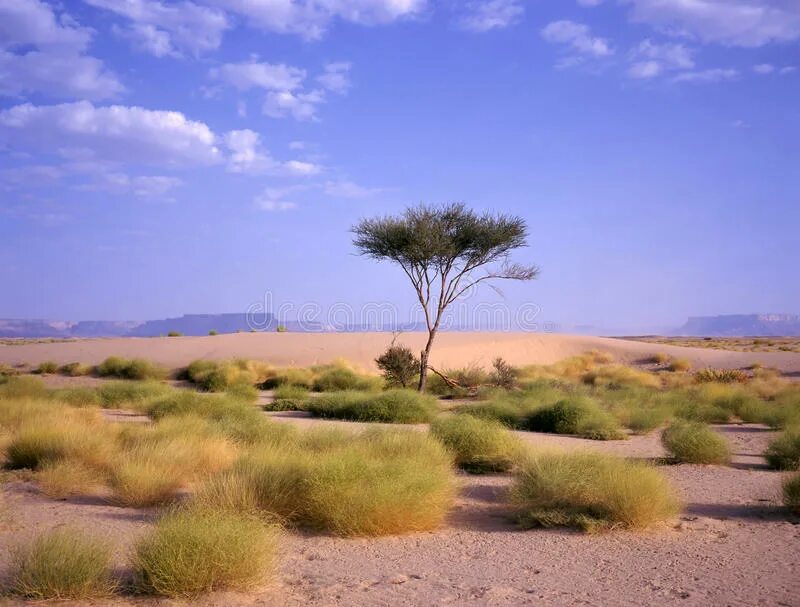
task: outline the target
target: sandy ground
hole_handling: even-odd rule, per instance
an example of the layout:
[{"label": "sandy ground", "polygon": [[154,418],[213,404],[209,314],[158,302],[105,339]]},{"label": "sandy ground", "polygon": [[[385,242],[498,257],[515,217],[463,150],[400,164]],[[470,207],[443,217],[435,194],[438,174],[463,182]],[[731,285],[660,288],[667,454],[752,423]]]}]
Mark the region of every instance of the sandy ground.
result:
[{"label": "sandy ground", "polygon": [[[386,333],[283,333],[244,333],[206,337],[138,338],[98,339],[18,345],[0,345],[0,363],[35,365],[44,361],[98,363],[110,355],[145,358],[170,368],[183,367],[197,358],[226,359],[237,357],[263,360],[281,366],[307,366],[345,358],[367,369],[374,370],[374,358],[388,346],[393,336]],[[440,367],[461,367],[472,364],[488,366],[495,357],[502,356],[513,365],[548,364],[594,349],[611,352],[619,362],[634,363],[657,352],[688,359],[695,367],[740,368],[757,361],[792,375],[800,375],[800,354],[788,352],[752,353],[682,347],[618,339],[541,333],[479,333],[443,333],[438,336],[432,355],[432,365]],[[418,351],[422,349],[426,335],[420,333],[408,333],[400,336],[399,341]]]},{"label": "sandy ground", "polygon": [[[263,605],[293,607],[301,606],[504,605],[597,605],[800,606],[800,524],[779,507],[780,473],[767,470],[760,455],[774,433],[756,425],[717,426],[733,444],[734,460],[730,467],[679,465],[661,467],[686,504],[681,517],[649,532],[618,532],[592,536],[564,530],[518,530],[511,521],[502,496],[510,480],[508,476],[460,476],[461,493],[445,527],[435,532],[377,539],[343,539],[288,531],[283,538],[280,568],[272,584],[248,596],[221,592],[190,603],[194,605],[227,606]],[[3,490],[6,505],[0,526],[0,547],[9,548],[42,530],[59,525],[76,525],[109,538],[117,547],[117,561],[121,567],[133,541],[150,527],[155,513],[111,506],[98,497],[57,502],[40,495],[33,484],[23,479],[6,483]],[[658,460],[663,454],[657,433],[624,441],[598,442],[562,436],[518,433],[534,445],[611,452],[628,457]],[[300,425],[331,424],[358,430],[361,424],[312,420],[301,414],[274,413],[273,420]],[[116,598],[92,603],[96,605],[165,605],[173,602],[142,598]],[[0,568],[6,563],[8,552],[0,549]]]}]

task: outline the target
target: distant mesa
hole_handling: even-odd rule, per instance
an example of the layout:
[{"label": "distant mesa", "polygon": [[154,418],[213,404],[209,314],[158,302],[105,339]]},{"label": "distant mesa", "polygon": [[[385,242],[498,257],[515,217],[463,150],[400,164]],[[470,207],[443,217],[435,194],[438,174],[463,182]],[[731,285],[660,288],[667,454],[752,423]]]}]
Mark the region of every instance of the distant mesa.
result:
[{"label": "distant mesa", "polygon": [[690,317],[686,323],[674,332],[675,335],[686,336],[710,336],[714,337],[739,336],[784,336],[789,337],[800,336],[800,315],[792,314],[743,314],[741,315],[727,315]]}]

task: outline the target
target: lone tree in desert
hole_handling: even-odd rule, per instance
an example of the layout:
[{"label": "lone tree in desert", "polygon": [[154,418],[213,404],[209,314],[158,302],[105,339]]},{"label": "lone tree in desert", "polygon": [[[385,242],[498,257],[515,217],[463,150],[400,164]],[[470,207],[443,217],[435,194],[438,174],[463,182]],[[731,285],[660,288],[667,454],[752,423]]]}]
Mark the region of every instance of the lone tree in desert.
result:
[{"label": "lone tree in desert", "polygon": [[445,310],[470,288],[483,282],[496,279],[531,280],[538,276],[539,268],[510,262],[510,252],[527,245],[528,230],[525,221],[521,217],[499,214],[477,214],[460,202],[438,206],[424,204],[408,208],[400,216],[389,216],[362,220],[353,228],[354,244],[361,254],[377,260],[388,260],[397,263],[411,281],[423,310],[429,337],[420,356],[419,391],[423,392],[426,386],[429,356]]}]

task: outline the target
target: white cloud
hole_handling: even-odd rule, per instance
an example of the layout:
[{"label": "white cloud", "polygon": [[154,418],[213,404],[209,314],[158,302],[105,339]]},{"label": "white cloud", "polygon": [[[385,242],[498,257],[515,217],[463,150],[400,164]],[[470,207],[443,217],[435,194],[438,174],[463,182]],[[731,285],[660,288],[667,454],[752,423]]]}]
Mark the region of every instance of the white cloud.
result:
[{"label": "white cloud", "polygon": [[302,69],[282,64],[272,64],[264,62],[251,61],[239,63],[228,63],[216,68],[212,68],[209,73],[209,77],[231,86],[241,91],[245,91],[255,88],[276,91],[291,91],[301,87],[307,73]]},{"label": "white cloud", "polygon": [[525,10],[520,0],[470,0],[466,5],[466,12],[459,21],[459,25],[465,30],[477,32],[484,32],[496,29],[506,28],[519,22],[523,17]]},{"label": "white cloud", "polygon": [[175,55],[187,52],[196,55],[218,48],[228,24],[225,14],[217,9],[199,5],[189,1],[168,3],[157,0],[83,0],[87,3],[97,8],[110,11],[131,22],[124,27],[115,30],[133,41],[135,47],[158,56]]},{"label": "white cloud", "polygon": [[541,30],[542,38],[548,42],[566,45],[574,51],[584,55],[599,57],[610,55],[614,53],[606,39],[592,36],[589,27],[586,25],[567,20],[562,20],[550,23]]},{"label": "white cloud", "polygon": [[756,47],[773,42],[788,42],[800,39],[800,13],[796,1],[756,0],[624,0],[632,6],[631,18],[635,21],[647,23],[656,27],[667,28],[674,33],[691,36],[705,42],[720,43],[733,46]]},{"label": "white cloud", "polygon": [[294,160],[283,162],[274,159],[268,151],[262,146],[259,134],[249,129],[229,131],[225,136],[225,144],[229,151],[228,163],[227,167],[230,172],[249,174],[265,174],[282,175],[303,177],[318,174],[322,169],[317,165],[311,163]]},{"label": "white cloud", "polygon": [[649,79],[658,76],[662,71],[661,64],[656,61],[651,60],[647,61],[634,62],[627,71],[627,73],[630,77],[638,79]]},{"label": "white cloud", "polygon": [[291,186],[286,188],[265,188],[262,193],[256,196],[253,201],[256,208],[267,211],[285,211],[295,209],[298,205],[294,202],[287,200],[286,195],[304,188]]},{"label": "white cloud", "polygon": [[780,68],[779,73],[781,75],[786,75],[794,72],[798,69],[794,66],[787,66]]},{"label": "white cloud", "polygon": [[79,98],[97,100],[115,97],[125,89],[113,73],[107,71],[101,61],[90,56],[33,51],[20,55],[0,50],[0,95],[17,96],[36,92],[58,98]]},{"label": "white cloud", "polygon": [[58,149],[87,150],[87,157],[113,161],[175,166],[212,164],[220,161],[222,155],[216,144],[216,136],[206,124],[187,119],[181,112],[149,110],[144,108],[115,105],[97,108],[87,101],[46,106],[38,106],[27,103],[0,112],[0,142],[7,142],[16,147],[52,153]]},{"label": "white cloud", "polygon": [[692,69],[695,65],[691,51],[683,45],[678,43],[655,43],[649,39],[645,39],[630,52],[630,57],[633,62],[627,71],[629,77],[640,79],[646,79],[655,77],[668,70],[681,70]]},{"label": "white cloud", "polygon": [[369,188],[361,186],[349,180],[339,180],[337,181],[327,181],[323,186],[323,190],[326,195],[337,198],[360,199],[367,198],[382,191],[380,188]]},{"label": "white cloud", "polygon": [[603,1],[604,0],[578,0],[578,4],[581,6],[586,7],[592,7],[600,5]]},{"label": "white cloud", "polygon": [[351,85],[349,75],[352,65],[348,62],[334,62],[325,65],[323,74],[317,76],[316,81],[325,89],[334,93],[343,94],[347,92]]},{"label": "white cloud", "polygon": [[113,97],[125,90],[115,75],[104,67],[103,62],[84,53],[91,39],[91,31],[78,25],[65,12],[57,16],[50,6],[38,0],[17,0],[0,4],[0,95],[17,96],[32,93],[38,93],[57,98],[103,99]]},{"label": "white cloud", "polygon": [[170,193],[175,189],[183,185],[183,181],[179,178],[168,176],[130,176],[121,172],[111,172],[98,175],[96,180],[79,186],[78,190],[103,192],[118,195],[132,195],[138,198],[147,199],[168,198]]},{"label": "white cloud", "polygon": [[764,75],[772,73],[776,70],[775,66],[768,64],[759,64],[754,66],[753,67],[753,71],[758,74]]},{"label": "white cloud", "polygon": [[697,83],[701,84],[706,83],[714,83],[734,80],[739,77],[739,73],[736,69],[728,68],[714,68],[698,71],[692,71],[680,73],[673,78],[673,81],[678,82]]},{"label": "white cloud", "polygon": [[283,33],[297,34],[307,39],[319,39],[335,19],[344,21],[364,25],[379,25],[414,16],[422,12],[427,6],[427,0],[271,0],[265,1],[243,0],[209,0],[213,4],[242,17],[252,26],[265,30]]},{"label": "white cloud", "polygon": [[281,118],[290,116],[299,121],[311,121],[316,120],[317,107],[325,101],[324,91],[314,90],[306,93],[293,93],[289,91],[269,92],[262,107],[263,114],[273,118]]}]

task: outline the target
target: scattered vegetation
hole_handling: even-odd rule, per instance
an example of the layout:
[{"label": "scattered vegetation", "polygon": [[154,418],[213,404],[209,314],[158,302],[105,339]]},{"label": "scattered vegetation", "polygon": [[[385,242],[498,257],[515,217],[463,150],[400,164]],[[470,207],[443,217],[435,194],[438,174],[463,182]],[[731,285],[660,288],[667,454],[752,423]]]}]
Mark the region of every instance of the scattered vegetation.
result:
[{"label": "scattered vegetation", "polygon": [[174,391],[169,386],[155,381],[138,381],[134,382],[113,382],[105,383],[96,390],[103,408],[114,408],[131,407],[136,409],[140,408],[148,401]]},{"label": "scattered vegetation", "polygon": [[679,358],[671,360],[668,366],[668,370],[674,372],[688,372],[692,366],[690,361],[686,359]]},{"label": "scattered vegetation", "polygon": [[420,364],[419,360],[411,350],[406,346],[397,344],[393,341],[386,351],[378,357],[375,361],[378,367],[381,371],[386,382],[387,386],[394,387],[407,388],[412,387],[419,374]]},{"label": "scattered vegetation", "polygon": [[663,476],[655,469],[646,465],[600,454],[579,452],[575,453],[541,453],[532,455],[522,463],[510,493],[511,502],[517,511],[520,524],[526,527],[570,526],[590,531],[620,528],[641,529],[670,518],[678,513],[678,504]]},{"label": "scattered vegetation", "polygon": [[92,374],[94,367],[80,362],[72,362],[61,366],[58,370],[59,374],[71,377],[86,376]]},{"label": "scattered vegetation", "polygon": [[680,462],[698,464],[725,464],[730,462],[731,456],[729,445],[724,437],[701,422],[676,421],[663,431],[662,438],[662,443],[671,457]]},{"label": "scattered vegetation", "polygon": [[521,443],[507,428],[498,422],[490,420],[482,420],[470,415],[458,415],[434,421],[431,426],[431,434],[453,453],[457,466],[469,472],[479,474],[490,472],[505,472],[511,469],[523,450]]},{"label": "scattered vegetation", "polygon": [[303,410],[306,402],[309,396],[309,392],[305,387],[289,384],[283,384],[275,389],[273,402],[265,405],[264,409],[270,411],[280,411]]},{"label": "scattered vegetation", "polygon": [[261,583],[274,565],[278,534],[276,528],[255,517],[224,510],[219,511],[189,509],[170,512],[160,519],[151,533],[136,544],[133,561],[138,586],[141,591],[176,598],[192,598],[202,593],[218,590],[246,590]]},{"label": "scattered vegetation", "polygon": [[436,398],[410,390],[393,389],[379,393],[365,393],[350,391],[334,392],[310,399],[306,402],[305,409],[313,415],[318,417],[343,419],[352,421],[394,423],[425,423],[431,421],[437,411]]},{"label": "scattered vegetation", "polygon": [[176,331],[169,331],[167,335],[169,337],[182,337],[183,335],[183,333]]},{"label": "scattered vegetation", "polygon": [[698,383],[707,383],[711,382],[727,384],[728,383],[746,383],[749,379],[748,374],[739,369],[721,369],[705,368],[694,373],[694,380]]},{"label": "scattered vegetation", "polygon": [[157,379],[163,379],[166,375],[166,371],[151,362],[144,359],[126,359],[114,356],[111,356],[104,360],[101,364],[96,367],[96,373],[101,377],[112,377],[120,379],[136,380]]},{"label": "scattered vegetation", "polygon": [[784,432],[777,438],[770,442],[764,455],[770,467],[779,470],[796,470],[800,469],[800,427],[790,429]]},{"label": "scattered vegetation", "polygon": [[46,361],[41,363],[34,369],[34,373],[41,374],[54,374],[58,372],[59,366],[57,362],[51,361]]},{"label": "scattered vegetation", "polygon": [[202,390],[212,392],[223,392],[234,386],[241,384],[252,386],[263,383],[268,376],[271,370],[270,366],[264,362],[244,359],[237,359],[229,361],[217,361],[200,359],[192,362],[184,372],[185,377]]},{"label": "scattered vegetation", "polygon": [[16,594],[31,600],[82,600],[107,596],[115,590],[115,584],[111,576],[111,548],[104,542],[87,536],[85,532],[70,528],[57,528],[41,535],[28,544],[16,550],[12,555],[11,576],[11,587]]},{"label": "scattered vegetation", "polygon": [[795,475],[788,477],[784,480],[782,485],[783,495],[783,500],[786,507],[795,515],[800,515],[800,474],[795,474]]}]

